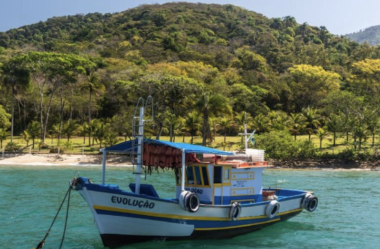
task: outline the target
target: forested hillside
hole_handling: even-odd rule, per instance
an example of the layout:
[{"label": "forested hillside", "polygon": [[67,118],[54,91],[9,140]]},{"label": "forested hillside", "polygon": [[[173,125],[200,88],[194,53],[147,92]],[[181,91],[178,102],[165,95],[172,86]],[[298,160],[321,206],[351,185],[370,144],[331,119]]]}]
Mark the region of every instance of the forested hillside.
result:
[{"label": "forested hillside", "polygon": [[[300,24],[291,16],[269,19],[260,14],[231,5],[176,3],[159,5],[146,5],[114,14],[93,14],[57,17],[41,22],[0,33],[1,78],[0,109],[0,134],[20,134],[26,139],[39,138],[44,142],[47,137],[58,136],[87,135],[106,145],[116,143],[116,135],[130,136],[131,117],[138,98],[153,95],[155,123],[147,133],[153,136],[167,135],[173,136],[203,136],[204,144],[216,135],[235,135],[243,129],[245,111],[250,129],[255,129],[259,134],[274,130],[288,130],[295,138],[301,134],[318,134],[323,139],[327,133],[352,133],[359,143],[377,131],[379,114],[380,66],[380,48],[354,42],[342,36],[334,36],[324,27],[313,27],[306,23]],[[14,124],[14,132],[11,127],[12,119]]]},{"label": "forested hillside", "polygon": [[351,40],[359,43],[363,43],[367,42],[371,45],[379,45],[380,43],[380,25],[376,25],[378,26],[373,26],[365,29],[358,32],[353,33],[349,34],[346,35],[347,38],[351,39]]}]

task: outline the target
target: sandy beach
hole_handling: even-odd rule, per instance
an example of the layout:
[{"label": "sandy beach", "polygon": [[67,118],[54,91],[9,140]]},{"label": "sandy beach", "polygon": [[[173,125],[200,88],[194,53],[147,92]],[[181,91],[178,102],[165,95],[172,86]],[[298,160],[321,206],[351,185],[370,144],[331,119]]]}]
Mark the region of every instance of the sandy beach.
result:
[{"label": "sandy beach", "polygon": [[[5,154],[3,158],[0,153],[0,165],[39,166],[102,166],[102,154],[83,155],[65,154],[60,155],[54,154],[17,154],[19,155]],[[271,169],[277,169],[290,170],[294,169],[315,170],[337,170],[360,171],[380,171],[380,162],[373,162],[368,166],[368,162],[354,163],[348,163],[348,164],[337,161],[326,163],[327,162],[304,161],[295,164],[290,162],[280,163],[273,163],[274,167]],[[132,167],[132,165],[129,157],[123,155],[107,154],[106,166]]]},{"label": "sandy beach", "polygon": [[[50,166],[54,165],[77,166],[102,166],[102,155],[72,155],[42,154],[26,154],[24,155],[5,155],[4,157],[0,156],[0,165],[29,165]],[[111,166],[132,166],[130,161],[128,157],[124,156],[112,155],[107,155],[106,165]]]}]

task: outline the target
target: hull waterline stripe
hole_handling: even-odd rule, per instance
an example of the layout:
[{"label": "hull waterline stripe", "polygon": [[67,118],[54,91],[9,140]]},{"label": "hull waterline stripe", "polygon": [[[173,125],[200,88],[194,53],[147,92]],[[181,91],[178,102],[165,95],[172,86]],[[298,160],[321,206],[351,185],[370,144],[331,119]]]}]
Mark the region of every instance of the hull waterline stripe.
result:
[{"label": "hull waterline stripe", "polygon": [[[184,220],[190,220],[211,221],[230,221],[231,219],[227,217],[226,218],[214,217],[205,217],[197,216],[199,217],[187,216],[179,215],[165,214],[149,212],[138,211],[134,210],[117,208],[113,207],[109,207],[97,205],[95,205],[92,207],[96,210],[115,212],[122,213],[132,214],[146,216],[161,218],[177,219]],[[263,219],[268,218],[267,216],[263,215],[262,216],[258,216],[242,217],[238,218],[238,220],[248,220]],[[302,211],[302,207],[298,209],[290,210],[291,211],[283,212],[282,212],[277,215],[279,216],[291,213]]]},{"label": "hull waterline stripe", "polygon": [[253,226],[265,224],[276,222],[281,220],[279,217],[278,219],[268,220],[270,221],[258,222],[253,224],[249,224],[243,225],[233,226],[217,228],[195,228],[194,230],[198,231],[215,230],[219,230],[232,229],[244,227],[248,227]]}]

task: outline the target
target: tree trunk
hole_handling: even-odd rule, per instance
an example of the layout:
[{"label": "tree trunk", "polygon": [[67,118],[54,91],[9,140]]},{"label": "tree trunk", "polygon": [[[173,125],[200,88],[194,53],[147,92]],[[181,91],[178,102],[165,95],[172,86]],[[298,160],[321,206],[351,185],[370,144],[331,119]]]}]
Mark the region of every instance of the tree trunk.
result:
[{"label": "tree trunk", "polygon": [[15,99],[14,84],[14,76],[12,76],[12,81],[11,79],[12,83],[11,85],[12,89],[12,95],[11,112],[11,144],[13,141],[14,125],[14,103]]},{"label": "tree trunk", "polygon": [[[40,93],[41,100],[40,103],[40,118],[41,134],[41,141],[43,137],[43,129],[44,131],[43,124],[44,124],[43,121],[44,117],[43,116],[43,93]],[[33,142],[33,150],[34,148],[34,140]]]},{"label": "tree trunk", "polygon": [[336,133],[334,130],[333,135],[333,146],[337,145],[336,144]]},{"label": "tree trunk", "polygon": [[51,107],[52,99],[53,101],[54,94],[57,89],[57,87],[53,87],[53,89],[50,97],[49,100],[47,108],[45,122],[43,132],[42,141],[44,144],[45,140],[47,127],[49,116],[50,111]]},{"label": "tree trunk", "polygon": [[90,88],[89,95],[89,99],[88,112],[88,116],[89,132],[89,146],[91,146],[91,137],[92,133],[91,120],[91,109],[92,95],[92,91]]},{"label": "tree trunk", "polygon": [[60,124],[59,128],[58,141],[60,141],[62,137],[62,132],[63,122],[63,118],[64,108],[65,102],[63,100],[62,91],[61,94],[61,103],[60,118]]},{"label": "tree trunk", "polygon": [[202,141],[202,145],[205,146],[206,144],[206,136],[207,132],[208,120],[208,114],[205,110],[203,113],[203,128]]},{"label": "tree trunk", "polygon": [[372,136],[372,147],[374,147],[374,142],[375,144],[374,140],[375,142],[375,134],[373,131]]}]

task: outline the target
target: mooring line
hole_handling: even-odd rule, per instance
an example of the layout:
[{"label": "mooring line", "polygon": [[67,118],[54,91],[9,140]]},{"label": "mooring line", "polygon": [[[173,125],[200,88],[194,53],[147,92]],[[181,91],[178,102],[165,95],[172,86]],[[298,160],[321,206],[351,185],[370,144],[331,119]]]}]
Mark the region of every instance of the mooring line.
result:
[{"label": "mooring line", "polygon": [[45,235],[45,236],[40,242],[35,249],[42,249],[48,236],[49,236],[51,230],[60,212],[67,197],[68,195],[68,199],[67,208],[65,222],[64,230],[60,246],[59,248],[61,248],[64,240],[67,224],[69,211],[70,197],[70,193],[72,188],[75,184],[76,179],[74,177],[74,180],[70,182],[69,188],[68,189],[64,197],[56,214],[48,230]]}]

